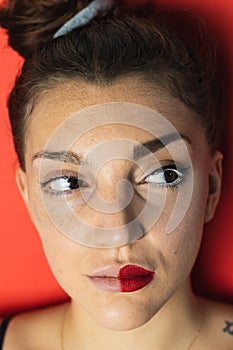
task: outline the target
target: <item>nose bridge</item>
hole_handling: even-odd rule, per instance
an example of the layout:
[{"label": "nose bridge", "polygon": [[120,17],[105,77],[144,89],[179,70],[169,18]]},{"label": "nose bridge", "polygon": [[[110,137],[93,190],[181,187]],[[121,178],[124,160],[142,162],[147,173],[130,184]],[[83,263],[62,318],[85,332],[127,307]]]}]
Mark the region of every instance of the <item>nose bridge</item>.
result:
[{"label": "nose bridge", "polygon": [[113,202],[112,201],[120,200],[119,195],[119,191],[127,193],[127,187],[131,186],[130,183],[130,178],[132,162],[126,159],[114,159],[107,162],[101,166],[96,175],[96,186],[98,193],[102,200]]},{"label": "nose bridge", "polygon": [[[111,160],[102,165],[96,175],[96,188],[98,195],[97,205],[96,208],[98,213],[96,217],[99,224],[98,226],[104,227],[106,228],[123,226],[134,220],[138,213],[136,212],[140,206],[140,198],[138,198],[131,181],[131,176],[132,162],[127,159],[119,159],[121,158]],[[98,210],[98,206],[105,208],[102,212]]]}]

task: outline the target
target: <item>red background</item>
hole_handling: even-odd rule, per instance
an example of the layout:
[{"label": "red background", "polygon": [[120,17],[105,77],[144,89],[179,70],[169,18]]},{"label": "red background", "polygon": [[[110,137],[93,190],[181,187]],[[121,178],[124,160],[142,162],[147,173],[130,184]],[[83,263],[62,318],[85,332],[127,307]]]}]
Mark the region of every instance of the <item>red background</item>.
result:
[{"label": "red background", "polygon": [[[13,85],[16,74],[22,63],[22,59],[11,49],[7,45],[7,37],[0,28],[0,160],[1,164],[0,179],[1,188],[0,199],[0,316],[21,311],[27,309],[53,304],[64,300],[68,298],[58,285],[51,273],[44,256],[37,233],[32,224],[17,190],[14,178],[14,173],[18,162],[14,151],[6,105],[7,97]],[[198,260],[193,273],[193,282],[195,291],[201,295],[223,301],[233,302],[233,205],[233,182],[232,178],[233,168],[233,106],[229,103],[233,98],[232,84],[233,80],[233,47],[232,43],[233,31],[233,7],[232,0],[156,0],[157,8],[184,8],[193,9],[202,16],[221,43],[223,52],[226,52],[227,69],[224,69],[227,82],[227,88],[228,102],[226,108],[226,124],[223,148],[225,149],[224,168],[225,172],[222,199],[215,218],[211,223],[206,226],[202,247]],[[134,3],[144,3],[145,0],[134,0]],[[132,0],[127,2],[132,4]]]}]

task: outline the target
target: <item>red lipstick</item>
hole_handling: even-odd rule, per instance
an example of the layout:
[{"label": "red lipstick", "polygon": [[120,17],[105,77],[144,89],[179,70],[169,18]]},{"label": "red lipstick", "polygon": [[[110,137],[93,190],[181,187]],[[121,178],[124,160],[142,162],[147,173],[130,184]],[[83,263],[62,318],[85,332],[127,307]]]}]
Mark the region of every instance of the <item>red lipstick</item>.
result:
[{"label": "red lipstick", "polygon": [[138,290],[144,287],[151,282],[155,275],[155,272],[145,269],[139,266],[130,264],[125,266],[121,268],[115,265],[109,266],[97,271],[89,277],[92,283],[97,287],[101,289],[106,291],[117,292],[133,292]]},{"label": "red lipstick", "polygon": [[122,292],[132,292],[138,290],[142,288],[151,282],[154,277],[155,273],[153,271],[147,270],[139,266],[135,265],[126,265],[126,266],[120,269],[118,277],[119,280],[121,285]]}]

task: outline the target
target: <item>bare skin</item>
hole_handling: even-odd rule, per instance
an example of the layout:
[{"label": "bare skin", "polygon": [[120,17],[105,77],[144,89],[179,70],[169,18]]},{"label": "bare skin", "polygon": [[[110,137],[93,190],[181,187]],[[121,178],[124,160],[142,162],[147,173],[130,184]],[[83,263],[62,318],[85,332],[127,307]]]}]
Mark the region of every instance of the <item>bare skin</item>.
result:
[{"label": "bare skin", "polygon": [[[133,346],[137,350],[141,349],[142,344],[149,350],[182,349],[187,350],[187,345],[180,345],[180,337],[188,344],[195,335],[193,327],[197,327],[200,325],[192,324],[187,328],[188,321],[179,322],[179,311],[175,309],[175,317],[171,317],[170,322],[175,322],[176,335],[169,328],[169,337],[163,334],[165,339],[161,339],[160,326],[157,332],[152,319],[148,331],[151,335],[148,340],[148,335],[145,331],[149,325],[144,326],[140,329],[127,332],[114,332],[98,327],[96,323],[92,324],[92,329],[85,330],[83,326],[83,319],[80,325],[81,329],[78,337],[71,335],[73,344],[69,345],[65,345],[65,349],[92,349],[95,343],[95,349],[107,349],[110,343],[113,350],[119,349],[119,345],[124,350],[129,349],[129,346]],[[9,326],[5,341],[3,350],[40,349],[61,349],[61,336],[64,319],[70,304],[66,304],[22,314],[14,317]],[[193,350],[207,349],[208,350],[217,350],[221,346],[228,350],[232,350],[232,335],[223,331],[225,324],[225,320],[232,320],[232,316],[233,308],[229,305],[214,302],[203,299],[199,299],[197,304],[201,306],[195,311],[198,313],[203,312],[204,318],[204,322],[199,335],[191,348]],[[140,341],[138,346],[134,339],[138,337]],[[80,309],[80,316],[83,316],[83,311]],[[173,336],[173,342],[169,339]],[[196,297],[193,297],[197,303]]]},{"label": "bare skin", "polygon": [[[5,339],[4,350],[35,349],[67,350],[76,349],[88,350],[95,349],[115,349],[178,350],[203,349],[207,350],[232,349],[233,337],[229,331],[223,331],[227,321],[232,322],[233,307],[198,298],[191,291],[189,277],[199,249],[202,236],[203,225],[212,219],[220,197],[222,172],[221,167],[222,155],[218,151],[210,155],[204,132],[198,122],[194,113],[175,99],[160,89],[154,90],[146,84],[133,79],[126,79],[107,87],[99,87],[67,83],[42,96],[31,116],[31,120],[26,140],[26,174],[20,168],[17,173],[17,183],[33,221],[43,223],[45,230],[39,232],[51,267],[60,284],[72,297],[72,301],[65,304],[16,316],[11,322]],[[192,142],[191,154],[194,170],[195,187],[190,209],[179,228],[167,238],[162,229],[167,216],[162,216],[157,225],[141,239],[123,247],[102,250],[79,246],[62,235],[48,223],[36,190],[37,165],[31,166],[31,155],[41,150],[56,127],[70,115],[88,106],[119,101],[139,104],[156,110],[164,115],[180,132],[188,135]],[[88,283],[83,275],[94,268],[110,261],[122,263],[132,262],[155,266],[158,278],[141,290],[133,293],[115,293],[99,291]],[[136,134],[134,128],[119,128],[112,126],[107,128],[103,127],[82,138],[77,146],[79,151],[83,152],[107,138],[113,139],[120,136],[141,142],[149,139],[149,135],[141,131]],[[99,175],[99,182],[103,187],[103,193],[109,198],[115,195],[111,186],[125,176],[130,165],[125,161],[120,161],[117,173],[114,162],[108,165],[108,172],[102,171]],[[88,209],[82,213],[97,223],[104,219],[97,213]],[[106,225],[112,224],[124,220],[122,216],[112,215]],[[161,159],[167,158],[168,154],[164,151],[158,154]],[[38,132],[38,125],[43,125],[43,133]],[[155,261],[162,254],[163,260]],[[169,193],[171,201],[173,195]]]}]

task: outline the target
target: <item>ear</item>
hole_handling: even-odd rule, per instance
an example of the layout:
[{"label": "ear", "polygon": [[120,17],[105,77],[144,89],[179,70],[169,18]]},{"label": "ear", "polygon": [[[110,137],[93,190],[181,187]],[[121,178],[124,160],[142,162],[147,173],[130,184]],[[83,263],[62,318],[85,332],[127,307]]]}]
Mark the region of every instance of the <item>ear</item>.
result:
[{"label": "ear", "polygon": [[221,192],[222,176],[222,164],[223,156],[221,152],[217,151],[212,155],[211,160],[211,165],[209,177],[209,191],[207,201],[205,217],[205,223],[209,222],[214,216],[217,205],[219,201]]},{"label": "ear", "polygon": [[18,187],[20,193],[28,209],[29,200],[28,202],[28,197],[27,180],[27,176],[25,171],[20,167],[16,169],[16,183]]}]

